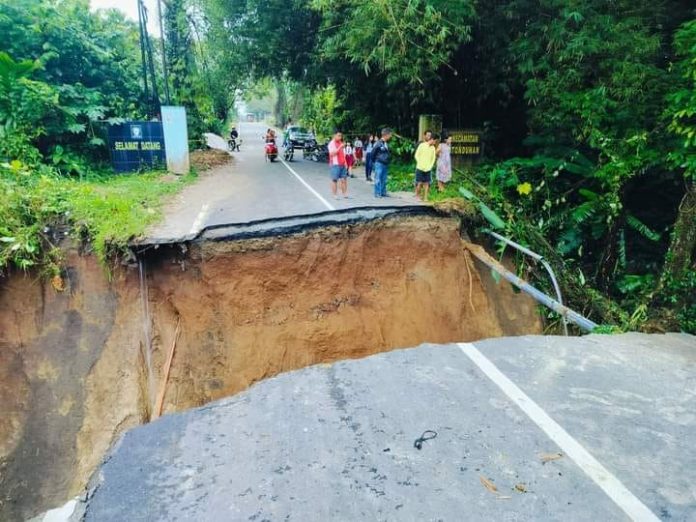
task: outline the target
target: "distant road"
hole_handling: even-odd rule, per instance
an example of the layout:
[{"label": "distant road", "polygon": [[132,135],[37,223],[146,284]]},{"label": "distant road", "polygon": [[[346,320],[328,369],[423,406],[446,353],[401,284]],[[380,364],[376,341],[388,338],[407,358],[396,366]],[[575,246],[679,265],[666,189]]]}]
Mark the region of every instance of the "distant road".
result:
[{"label": "distant road", "polygon": [[[328,165],[303,159],[302,151],[296,149],[294,161],[287,163],[281,160],[271,163],[265,160],[263,137],[268,126],[261,123],[242,123],[239,130],[242,141],[241,152],[233,154],[232,164],[217,168],[203,176],[200,181],[185,189],[167,209],[165,221],[148,232],[148,240],[173,240],[191,235],[210,225],[246,223],[269,218],[278,218],[352,208],[371,206],[419,205],[418,201],[411,194],[401,193],[385,199],[373,198],[373,186],[364,180],[364,171],[362,167],[355,169],[356,179],[349,179],[349,199],[333,199],[330,189]],[[210,147],[226,149],[226,140],[210,133],[207,137]],[[282,137],[277,140],[282,153]]]}]

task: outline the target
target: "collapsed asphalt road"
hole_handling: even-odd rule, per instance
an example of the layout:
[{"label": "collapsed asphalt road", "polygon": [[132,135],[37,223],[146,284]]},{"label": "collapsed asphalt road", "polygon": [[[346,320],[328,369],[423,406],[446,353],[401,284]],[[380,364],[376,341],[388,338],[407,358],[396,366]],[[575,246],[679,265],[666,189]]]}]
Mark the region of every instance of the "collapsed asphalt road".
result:
[{"label": "collapsed asphalt road", "polygon": [[[246,392],[193,411],[172,415],[127,433],[97,475],[85,514],[86,521],[283,520],[313,521],[340,520],[693,520],[696,515],[696,451],[695,379],[696,339],[686,335],[653,336],[631,334],[616,336],[506,338],[461,345],[425,345],[417,349],[396,351],[359,360],[311,367],[263,381]],[[414,441],[427,429],[438,435],[414,449]]]}]

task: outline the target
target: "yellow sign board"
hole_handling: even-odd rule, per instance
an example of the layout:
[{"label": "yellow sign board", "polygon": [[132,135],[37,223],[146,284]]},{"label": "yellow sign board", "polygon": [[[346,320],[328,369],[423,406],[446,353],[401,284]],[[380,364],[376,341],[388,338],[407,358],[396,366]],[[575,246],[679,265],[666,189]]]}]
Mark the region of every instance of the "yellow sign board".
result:
[{"label": "yellow sign board", "polygon": [[162,146],[161,142],[153,141],[114,141],[114,150],[119,151],[136,151],[140,150],[149,151],[157,151],[162,150]]},{"label": "yellow sign board", "polygon": [[482,147],[481,132],[474,130],[453,130],[448,133],[452,139],[451,154],[455,156],[479,156],[482,152]]}]

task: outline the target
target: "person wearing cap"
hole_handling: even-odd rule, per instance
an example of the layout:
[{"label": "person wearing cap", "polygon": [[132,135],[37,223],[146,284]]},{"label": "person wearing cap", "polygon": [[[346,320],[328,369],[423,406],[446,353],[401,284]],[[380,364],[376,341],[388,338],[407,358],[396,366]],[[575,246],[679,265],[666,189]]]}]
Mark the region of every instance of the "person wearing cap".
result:
[{"label": "person wearing cap", "polygon": [[373,166],[375,179],[374,190],[374,197],[379,198],[388,197],[386,188],[388,175],[388,169],[390,161],[390,152],[388,144],[393,132],[388,128],[383,128],[381,134],[381,139],[375,145],[372,151]]}]

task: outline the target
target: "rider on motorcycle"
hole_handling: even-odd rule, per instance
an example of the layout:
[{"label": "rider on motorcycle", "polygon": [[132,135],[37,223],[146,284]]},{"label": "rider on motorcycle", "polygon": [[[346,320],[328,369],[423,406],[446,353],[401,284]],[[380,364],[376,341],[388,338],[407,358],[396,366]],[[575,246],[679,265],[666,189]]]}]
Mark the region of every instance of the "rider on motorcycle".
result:
[{"label": "rider on motorcycle", "polygon": [[234,125],[230,131],[230,136],[228,140],[228,147],[231,152],[238,151],[240,150],[239,133]]},{"label": "rider on motorcycle", "polygon": [[293,119],[289,118],[284,128],[283,133],[283,148],[287,148],[289,144],[289,130],[292,125],[292,120]]}]

